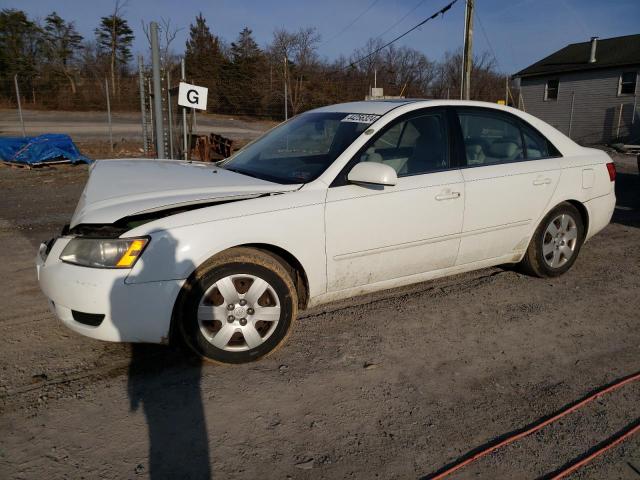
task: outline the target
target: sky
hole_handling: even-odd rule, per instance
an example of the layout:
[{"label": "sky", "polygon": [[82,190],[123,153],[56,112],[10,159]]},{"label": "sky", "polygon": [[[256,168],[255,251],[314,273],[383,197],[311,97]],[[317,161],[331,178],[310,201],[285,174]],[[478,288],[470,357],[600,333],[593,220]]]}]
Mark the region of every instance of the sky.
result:
[{"label": "sky", "polygon": [[[136,35],[134,53],[146,53],[147,41],[142,29],[142,22],[158,21],[162,18],[171,20],[171,24],[180,29],[172,48],[177,54],[183,51],[190,25],[199,12],[203,13],[212,32],[230,43],[245,26],[253,30],[256,41],[263,47],[270,41],[274,29],[283,27],[289,30],[296,30],[301,27],[316,27],[323,40],[318,51],[321,57],[332,59],[342,54],[349,55],[354,49],[363,47],[368,39],[379,35],[412,11],[407,17],[382,38],[387,41],[406,31],[447,4],[450,0],[172,0],[127,0],[123,13]],[[570,43],[588,41],[591,36],[608,37],[640,33],[640,0],[476,0],[476,17],[474,21],[474,53],[488,52],[495,57],[499,71],[514,73]],[[114,2],[107,0],[0,0],[0,8],[21,8],[32,18],[43,18],[54,10],[65,19],[74,21],[79,32],[87,38],[91,38],[100,18],[112,12]],[[450,11],[407,35],[396,45],[406,45],[421,51],[431,60],[440,60],[444,53],[461,47],[463,40],[464,0],[458,0]]]}]

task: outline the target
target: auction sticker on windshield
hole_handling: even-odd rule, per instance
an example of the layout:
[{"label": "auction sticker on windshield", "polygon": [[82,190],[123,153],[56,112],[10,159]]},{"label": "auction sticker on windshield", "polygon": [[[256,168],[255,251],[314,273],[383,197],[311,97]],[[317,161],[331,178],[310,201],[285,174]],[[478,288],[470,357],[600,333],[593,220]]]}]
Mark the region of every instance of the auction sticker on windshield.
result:
[{"label": "auction sticker on windshield", "polygon": [[375,121],[380,118],[380,115],[372,114],[362,114],[354,113],[348,115],[340,121],[345,122],[349,122],[364,123],[369,124]]}]

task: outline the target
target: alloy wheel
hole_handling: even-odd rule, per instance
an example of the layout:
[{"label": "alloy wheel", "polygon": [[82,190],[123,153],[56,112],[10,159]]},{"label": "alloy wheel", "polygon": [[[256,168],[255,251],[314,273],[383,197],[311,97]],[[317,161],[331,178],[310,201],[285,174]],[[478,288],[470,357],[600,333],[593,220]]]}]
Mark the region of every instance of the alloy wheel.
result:
[{"label": "alloy wheel", "polygon": [[280,319],[281,311],[280,301],[273,286],[263,279],[254,275],[242,274],[234,274],[219,279],[205,292],[199,303],[197,317],[200,330],[205,339],[214,346],[223,350],[233,352],[250,350],[259,346],[267,340],[274,332]]},{"label": "alloy wheel", "polygon": [[543,236],[542,249],[543,257],[547,265],[552,268],[558,268],[562,266],[572,258],[576,251],[578,236],[578,229],[575,221],[571,215],[563,213],[554,218],[549,224],[546,229]]}]

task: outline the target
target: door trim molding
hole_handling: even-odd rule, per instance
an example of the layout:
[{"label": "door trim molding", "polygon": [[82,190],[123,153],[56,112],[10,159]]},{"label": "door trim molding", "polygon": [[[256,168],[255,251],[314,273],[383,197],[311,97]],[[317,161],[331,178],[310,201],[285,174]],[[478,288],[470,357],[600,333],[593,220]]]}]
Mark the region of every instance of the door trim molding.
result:
[{"label": "door trim molding", "polygon": [[362,251],[346,253],[333,256],[334,261],[339,261],[344,260],[402,249],[443,242],[445,241],[459,239],[475,235],[487,233],[507,229],[520,227],[529,225],[532,219],[499,225],[472,230],[449,235],[435,237],[409,242],[370,249]]}]

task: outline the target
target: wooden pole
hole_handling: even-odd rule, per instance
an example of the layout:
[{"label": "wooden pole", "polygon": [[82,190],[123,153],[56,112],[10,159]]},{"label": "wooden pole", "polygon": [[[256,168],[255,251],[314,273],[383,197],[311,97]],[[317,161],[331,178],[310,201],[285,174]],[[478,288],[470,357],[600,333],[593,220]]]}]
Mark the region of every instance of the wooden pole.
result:
[{"label": "wooden pole", "polygon": [[466,3],[465,26],[463,54],[463,86],[462,91],[464,100],[470,100],[470,87],[473,51],[472,53],[473,29],[474,0],[467,0]]},{"label": "wooden pole", "polygon": [[17,103],[20,122],[21,124],[23,138],[27,135],[26,134],[21,105],[20,95],[17,75],[18,74],[14,75],[14,81],[16,93]]},{"label": "wooden pole", "polygon": [[109,87],[108,80],[109,79],[105,78],[105,89],[107,106],[108,120],[109,138],[110,148],[110,152],[113,153],[113,143],[112,126],[112,122],[110,106],[110,102]]}]

